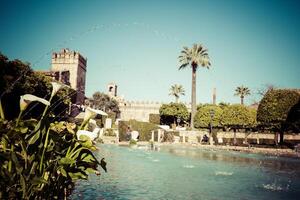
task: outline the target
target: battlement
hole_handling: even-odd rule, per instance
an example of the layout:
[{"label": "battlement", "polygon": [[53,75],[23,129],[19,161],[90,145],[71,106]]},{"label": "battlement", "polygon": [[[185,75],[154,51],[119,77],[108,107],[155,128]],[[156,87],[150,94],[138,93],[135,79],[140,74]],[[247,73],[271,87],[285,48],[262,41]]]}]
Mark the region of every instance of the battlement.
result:
[{"label": "battlement", "polygon": [[63,48],[60,52],[53,52],[52,55],[52,62],[53,64],[70,63],[78,63],[78,60],[81,64],[81,66],[85,68],[85,67],[87,63],[87,58],[84,58],[80,53],[75,51],[71,51],[67,48]]},{"label": "battlement", "polygon": [[[142,108],[140,107],[149,108],[158,108],[163,104],[167,104],[169,103],[154,101],[129,101],[131,100],[127,101],[120,102],[120,107],[135,108],[139,107]],[[183,102],[187,107],[189,109],[191,106],[190,102],[189,104],[184,102]]]}]

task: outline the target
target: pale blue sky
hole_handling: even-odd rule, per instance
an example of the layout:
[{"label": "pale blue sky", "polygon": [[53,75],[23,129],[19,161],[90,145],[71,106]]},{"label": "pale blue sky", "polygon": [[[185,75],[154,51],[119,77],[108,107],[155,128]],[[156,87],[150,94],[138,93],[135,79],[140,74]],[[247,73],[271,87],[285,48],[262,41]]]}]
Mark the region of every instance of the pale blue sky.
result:
[{"label": "pale blue sky", "polygon": [[[190,46],[194,43],[201,43],[208,48],[212,66],[210,70],[200,68],[197,73],[197,103],[204,103],[211,102],[212,88],[217,87],[217,101],[239,103],[239,98],[233,95],[236,87],[242,85],[248,86],[253,93],[265,84],[273,84],[279,87],[300,88],[299,76],[300,72],[299,63],[300,41],[299,37],[300,23],[299,1],[245,1],[241,0],[217,1],[144,1],[140,0],[116,1],[60,1],[1,1],[0,12],[1,19],[0,40],[0,51],[12,59],[17,58],[32,63],[34,69],[46,69],[50,68],[51,50],[59,51],[63,47],[78,51],[88,59],[86,95],[90,96],[96,91],[106,91],[106,84],[113,81],[119,85],[119,94],[124,95],[127,100],[150,100],[167,102],[174,99],[168,95],[171,84],[182,84],[186,91],[183,101],[190,101],[191,77],[191,69],[178,71],[179,62],[177,58],[183,46]],[[246,99],[246,103],[251,103],[259,97],[254,94]]]}]

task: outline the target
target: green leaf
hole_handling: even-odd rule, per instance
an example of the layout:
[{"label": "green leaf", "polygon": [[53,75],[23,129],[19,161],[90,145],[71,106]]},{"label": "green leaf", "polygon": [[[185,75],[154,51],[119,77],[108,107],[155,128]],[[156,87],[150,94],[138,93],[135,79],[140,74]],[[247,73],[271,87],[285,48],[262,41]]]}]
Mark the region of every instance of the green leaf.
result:
[{"label": "green leaf", "polygon": [[66,165],[72,164],[75,163],[75,160],[71,158],[67,157],[64,157],[59,160],[59,164]]},{"label": "green leaf", "polygon": [[39,129],[30,139],[28,143],[30,144],[34,144],[40,137],[40,135],[41,131]]},{"label": "green leaf", "polygon": [[24,178],[23,175],[20,175],[20,181],[22,189],[22,194],[23,192],[22,198],[24,199],[26,195],[26,183]]},{"label": "green leaf", "polygon": [[67,177],[67,173],[64,168],[60,168],[60,170],[61,174],[65,177]]},{"label": "green leaf", "polygon": [[90,163],[95,161],[95,160],[91,155],[87,155],[82,161],[86,162],[90,162]]}]

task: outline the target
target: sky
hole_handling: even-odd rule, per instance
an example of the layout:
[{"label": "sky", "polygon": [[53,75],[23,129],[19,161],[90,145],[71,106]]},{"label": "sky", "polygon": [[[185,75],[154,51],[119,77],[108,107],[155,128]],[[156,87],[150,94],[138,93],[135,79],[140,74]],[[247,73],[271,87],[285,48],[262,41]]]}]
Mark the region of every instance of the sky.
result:
[{"label": "sky", "polygon": [[211,103],[213,87],[217,89],[217,102],[239,103],[240,99],[233,94],[236,87],[243,85],[249,88],[252,94],[245,99],[246,104],[250,104],[261,99],[256,90],[263,88],[265,84],[271,84],[281,88],[300,88],[300,32],[300,1],[289,0],[285,1],[237,0],[198,0],[166,1],[160,0],[80,1],[62,1],[58,0],[46,1],[27,1],[1,0],[0,13],[0,52],[12,59],[19,59],[31,63],[32,68],[36,70],[43,70],[50,69],[52,52],[65,48],[78,51],[88,59],[87,68],[86,96],[91,96],[95,91],[107,92],[107,83],[114,82],[118,85],[118,95],[124,96],[126,100],[169,102],[175,99],[169,95],[169,88],[174,84],[181,84],[185,89],[185,95],[179,99],[184,102],[190,102],[191,88],[191,69],[178,70],[179,64],[178,57],[184,46],[190,47],[195,43],[201,44],[208,49],[209,56],[212,64],[210,69],[200,67],[197,73],[197,103]]}]

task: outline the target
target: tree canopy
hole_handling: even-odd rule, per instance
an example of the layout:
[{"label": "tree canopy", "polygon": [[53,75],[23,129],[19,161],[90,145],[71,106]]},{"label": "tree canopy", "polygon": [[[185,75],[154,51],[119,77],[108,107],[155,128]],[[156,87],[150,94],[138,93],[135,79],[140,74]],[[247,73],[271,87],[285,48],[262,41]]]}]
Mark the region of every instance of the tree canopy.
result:
[{"label": "tree canopy", "polygon": [[[19,104],[20,96],[24,94],[31,94],[47,99],[49,98],[51,93],[52,87],[50,83],[52,79],[38,72],[34,72],[31,68],[29,63],[25,63],[19,60],[10,60],[5,56],[0,53],[0,92],[2,105],[6,114],[5,118],[10,119],[16,117],[19,112]],[[52,112],[55,116],[64,116],[67,111],[69,107],[69,103],[72,99],[72,97],[74,101],[76,96],[76,91],[70,88],[64,88],[57,93],[53,100],[53,104],[48,111]],[[32,104],[30,108],[27,111],[24,116],[25,118],[34,117],[34,118],[39,117],[36,113],[40,113],[39,111],[43,109],[43,105],[38,104]]]},{"label": "tree canopy", "polygon": [[235,93],[236,91],[235,95],[240,97],[241,98],[241,102],[242,106],[244,104],[244,100],[245,96],[250,95],[250,89],[248,87],[240,86],[236,88]]},{"label": "tree canopy", "polygon": [[256,110],[242,105],[236,104],[235,104],[228,106],[224,107],[223,112],[221,116],[221,124],[224,126],[240,128],[253,127],[255,124],[256,126]]},{"label": "tree canopy", "polygon": [[189,113],[186,106],[182,103],[171,103],[169,104],[164,104],[160,107],[159,111],[161,119],[162,124],[170,124],[177,120],[177,118],[180,118],[181,122],[186,121],[188,121],[189,117]]},{"label": "tree canopy", "polygon": [[300,91],[295,90],[279,89],[273,89],[268,91],[260,102],[257,113],[257,121],[262,125],[270,128],[281,129],[283,124],[287,123],[292,124],[297,121],[297,117],[299,112],[297,106],[300,100]]},{"label": "tree canopy", "polygon": [[[199,107],[195,116],[195,120],[194,123],[196,128],[208,128],[212,119],[212,126],[216,127],[220,127],[221,125],[221,118],[223,111],[219,106],[215,105],[211,105],[207,104],[209,105],[204,105]],[[210,115],[213,114],[213,116]]]},{"label": "tree canopy", "polygon": [[102,110],[106,112],[113,112],[117,114],[121,113],[120,112],[119,108],[118,103],[115,99],[112,98],[108,95],[104,93],[102,93],[98,91],[94,93],[92,99],[91,98],[91,103],[93,108]]},{"label": "tree canopy", "polygon": [[178,103],[179,98],[181,95],[185,95],[185,91],[182,85],[175,84],[171,86],[169,95],[172,96],[176,97],[175,98],[175,102]]}]

